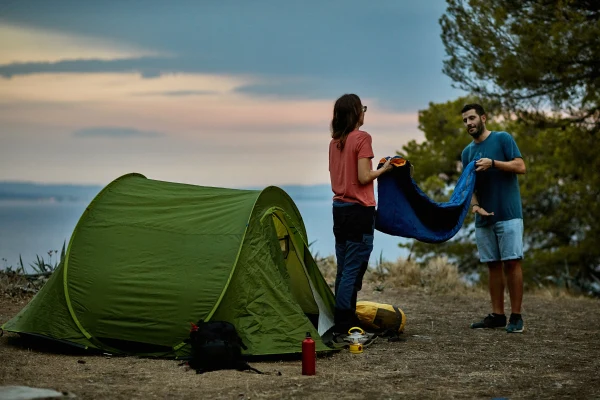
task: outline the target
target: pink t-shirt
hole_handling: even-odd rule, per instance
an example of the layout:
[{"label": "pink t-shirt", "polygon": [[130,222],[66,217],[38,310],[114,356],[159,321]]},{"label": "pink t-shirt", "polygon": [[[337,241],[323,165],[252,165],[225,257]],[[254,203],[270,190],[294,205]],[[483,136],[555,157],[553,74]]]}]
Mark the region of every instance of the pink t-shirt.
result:
[{"label": "pink t-shirt", "polygon": [[358,180],[358,160],[361,158],[368,158],[372,170],[372,159],[374,155],[372,148],[372,138],[366,131],[354,130],[347,136],[344,149],[340,151],[337,147],[339,140],[332,139],[329,148],[329,167],[332,190],[334,194],[333,200],[336,201],[358,203],[364,206],[375,206],[374,187],[373,181],[365,185],[360,184]]}]

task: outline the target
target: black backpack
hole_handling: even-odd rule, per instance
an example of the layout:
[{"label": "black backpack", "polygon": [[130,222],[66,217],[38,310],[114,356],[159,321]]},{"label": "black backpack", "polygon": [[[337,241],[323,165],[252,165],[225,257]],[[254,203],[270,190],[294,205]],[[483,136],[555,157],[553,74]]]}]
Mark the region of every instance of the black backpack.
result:
[{"label": "black backpack", "polygon": [[246,350],[247,348],[239,336],[233,324],[222,321],[213,321],[205,322],[201,320],[196,324],[192,324],[192,328],[190,332],[190,337],[184,341],[190,344],[192,349],[192,358],[188,363],[190,367],[200,373],[224,369],[235,369],[239,371],[251,370],[261,374],[263,373],[249,365],[242,357],[242,349]]}]

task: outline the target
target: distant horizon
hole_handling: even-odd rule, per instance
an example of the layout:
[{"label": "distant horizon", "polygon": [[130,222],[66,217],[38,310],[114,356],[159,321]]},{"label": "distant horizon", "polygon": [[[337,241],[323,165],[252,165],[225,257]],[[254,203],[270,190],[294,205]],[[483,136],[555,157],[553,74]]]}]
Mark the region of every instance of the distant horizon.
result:
[{"label": "distant horizon", "polygon": [[[105,183],[89,183],[67,182],[50,182],[27,180],[18,180],[4,179],[0,181],[0,185],[8,185],[12,184],[17,185],[48,186],[54,186],[61,187],[59,186],[78,187],[104,187],[111,183],[114,179]],[[326,186],[330,187],[330,182],[325,183],[305,184],[298,183],[276,184],[266,185],[269,186],[294,187],[315,187]],[[213,186],[211,185],[203,185],[178,181],[170,181],[174,183],[181,183],[199,186]],[[247,188],[259,187],[259,185],[250,185],[246,186],[243,186],[243,188]],[[145,176],[148,179],[155,179],[150,177]],[[235,187],[237,189],[242,187]],[[114,178],[118,179],[119,177]]]},{"label": "distant horizon", "polygon": [[[51,202],[62,203],[69,203],[90,202],[102,190],[111,183],[98,185],[82,184],[64,184],[42,183],[19,181],[0,181],[0,204],[39,203],[47,203]],[[312,199],[322,201],[331,199],[333,195],[330,184],[319,184],[315,185],[267,185],[277,187],[283,190],[294,199],[301,200],[308,200]],[[243,190],[263,190],[268,186],[245,186],[243,187],[225,187],[226,189]],[[190,184],[185,182],[178,182],[184,184]]]},{"label": "distant horizon", "polygon": [[[104,186],[100,185],[64,185],[25,183],[17,184],[0,182],[0,258],[6,258],[6,263],[14,266],[20,254],[26,262],[35,260],[36,254],[44,255],[50,249],[60,249],[64,240],[68,242],[77,222],[84,211]],[[331,200],[333,195],[329,184],[278,186],[290,196],[301,213],[308,235],[308,242],[312,243],[311,252],[323,256],[334,255],[334,238],[332,227]],[[397,244],[406,240],[375,232],[376,237],[374,250],[370,261],[375,262],[381,253],[384,259],[393,260],[407,253],[406,249],[399,248]]]}]

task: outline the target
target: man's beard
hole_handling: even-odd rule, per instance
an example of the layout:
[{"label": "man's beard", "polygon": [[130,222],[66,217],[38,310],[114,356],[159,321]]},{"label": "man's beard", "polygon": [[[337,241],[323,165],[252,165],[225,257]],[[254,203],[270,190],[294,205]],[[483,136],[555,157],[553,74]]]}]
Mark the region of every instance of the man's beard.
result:
[{"label": "man's beard", "polygon": [[468,129],[468,133],[472,136],[473,139],[478,139],[482,134],[484,130],[483,128],[483,124],[479,123],[475,126],[475,131],[471,133]]}]

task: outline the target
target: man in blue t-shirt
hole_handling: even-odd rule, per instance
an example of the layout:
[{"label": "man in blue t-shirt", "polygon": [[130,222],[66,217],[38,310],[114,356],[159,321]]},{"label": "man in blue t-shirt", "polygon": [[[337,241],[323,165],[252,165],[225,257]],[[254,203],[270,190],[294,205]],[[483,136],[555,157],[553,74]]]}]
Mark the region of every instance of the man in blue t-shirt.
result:
[{"label": "man in blue t-shirt", "polygon": [[[478,104],[466,104],[461,111],[464,124],[473,141],[462,151],[462,163],[464,167],[476,158],[476,182],[471,204],[472,211],[475,215],[476,240],[481,262],[487,263],[489,274],[489,288],[493,311],[481,321],[471,324],[471,328],[506,328],[507,333],[518,333],[523,331],[523,321],[521,315],[521,307],[523,292],[523,283],[521,261],[523,257],[523,220],[522,207],[517,175],[526,173],[525,164],[516,143],[510,134],[506,132],[490,131],[485,127],[486,117],[483,107]],[[507,324],[504,308],[504,290],[503,265],[511,302],[511,315]]]}]

